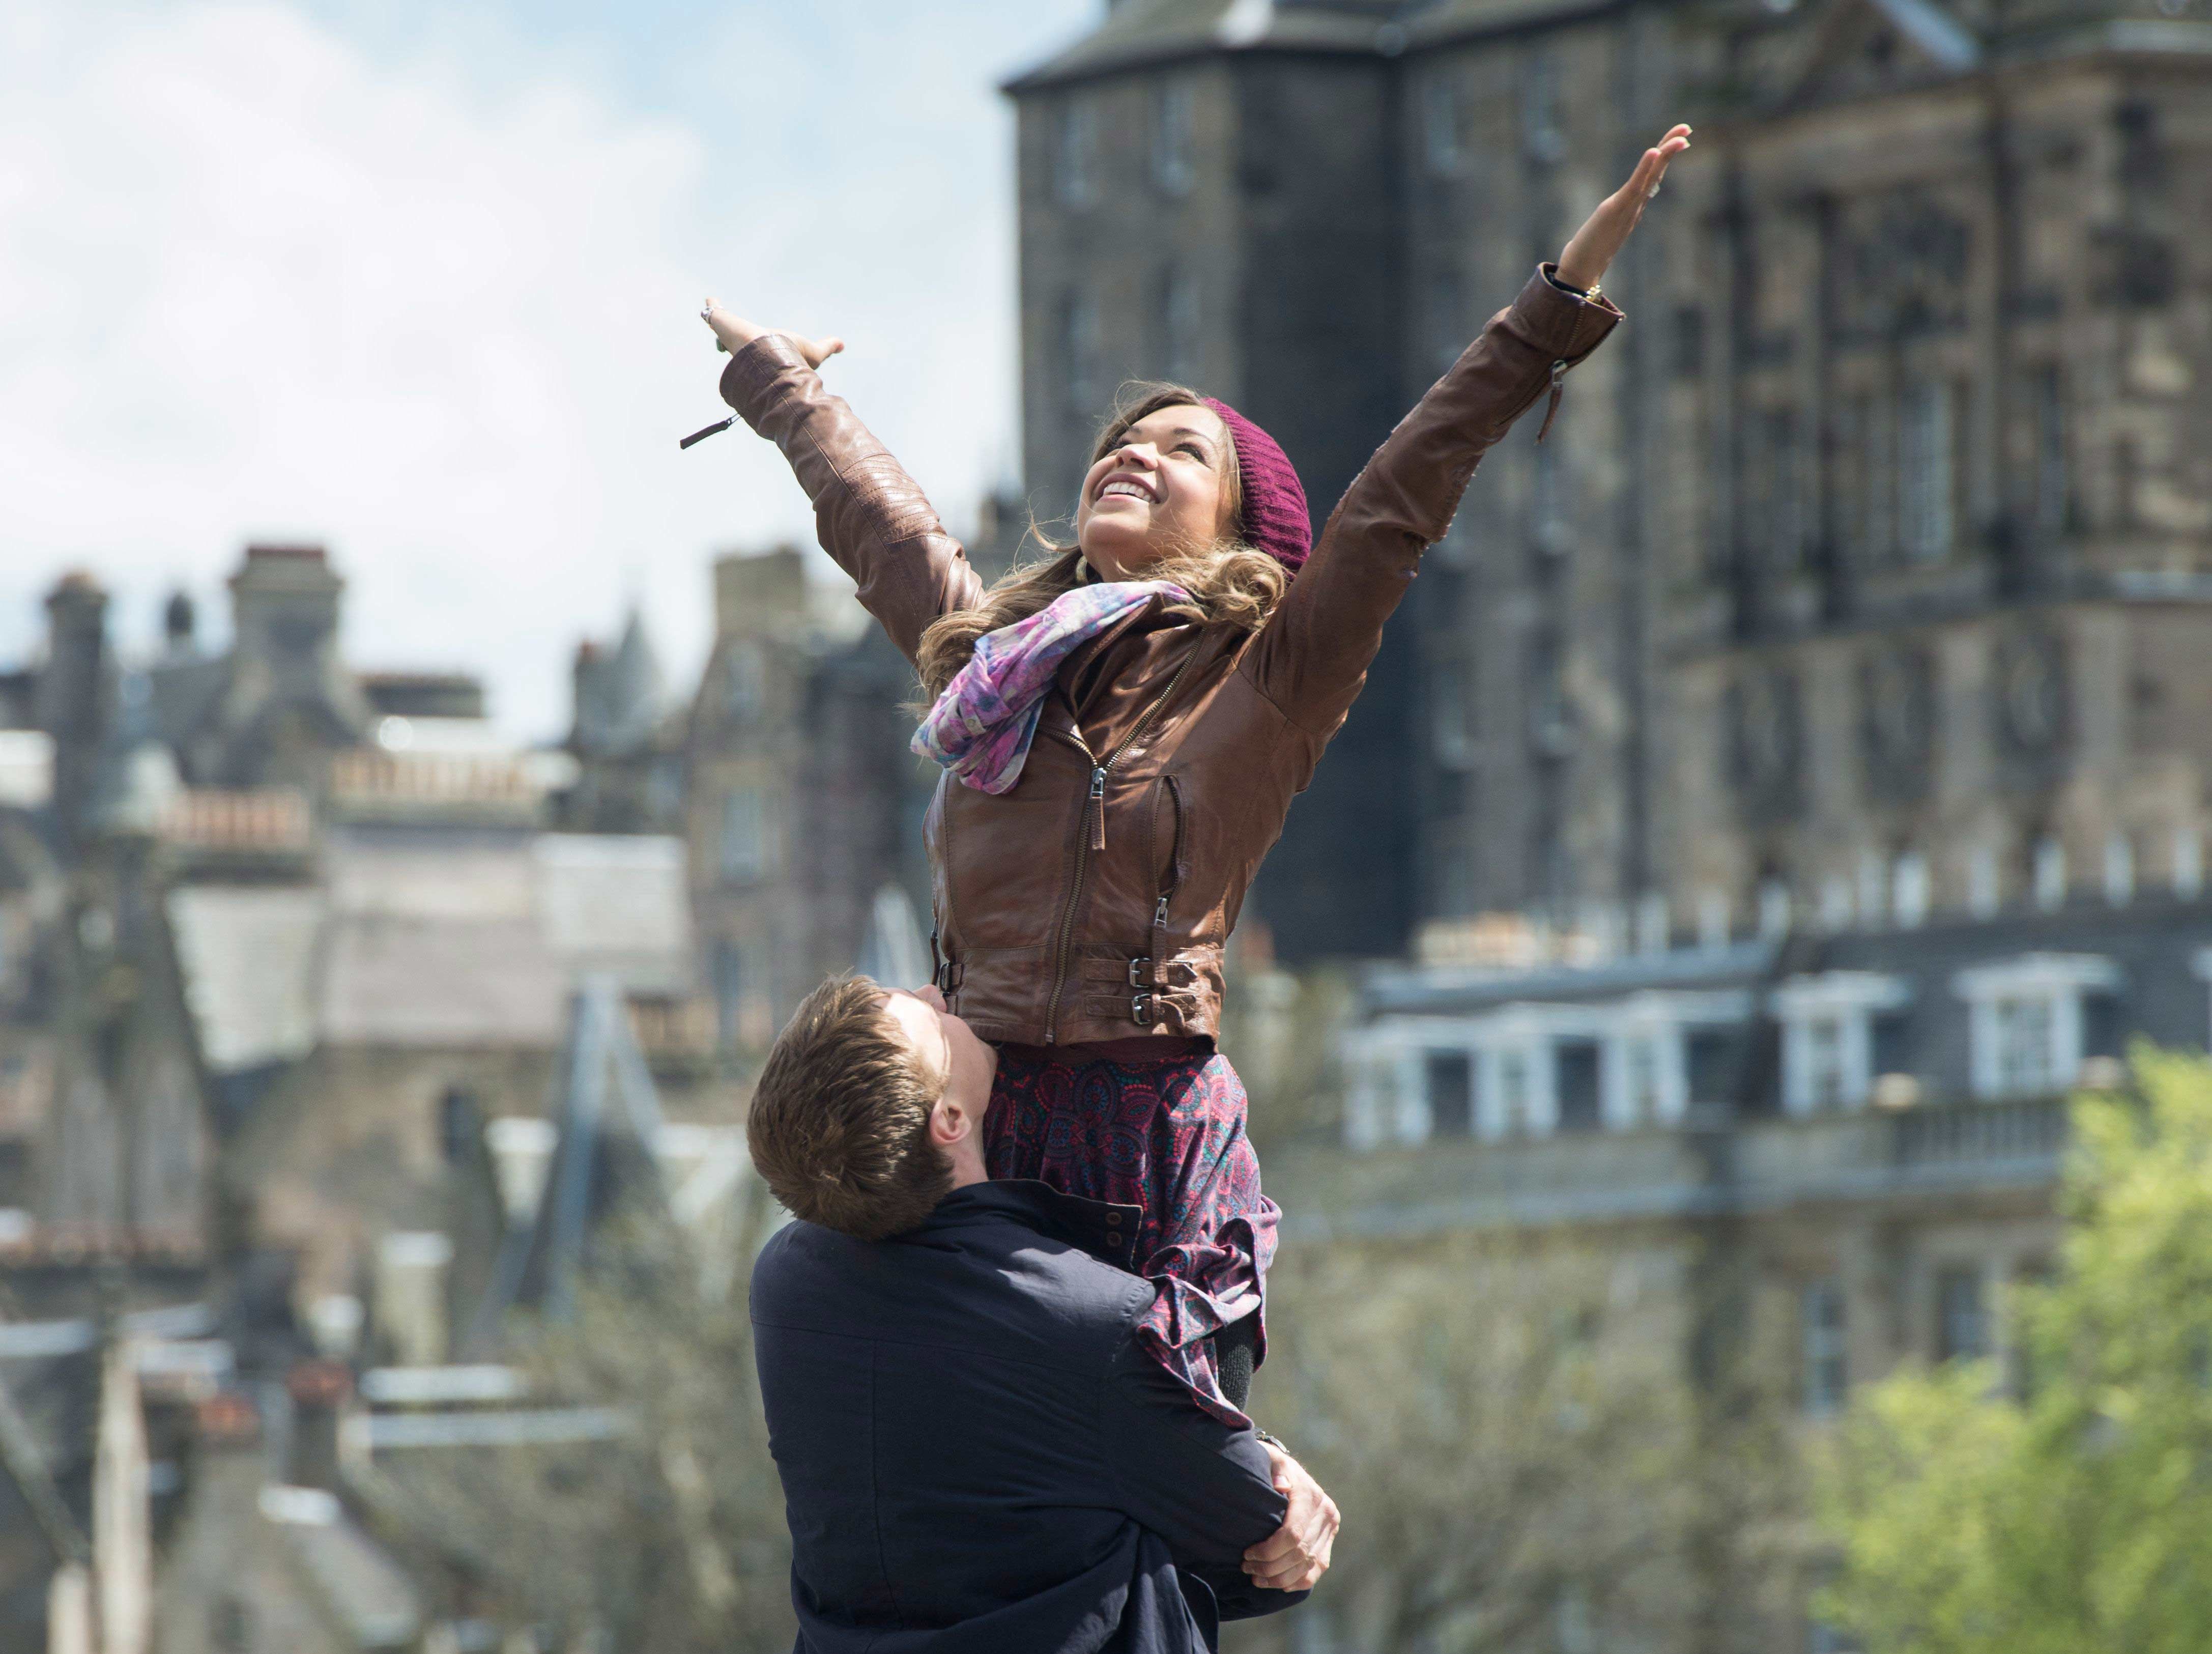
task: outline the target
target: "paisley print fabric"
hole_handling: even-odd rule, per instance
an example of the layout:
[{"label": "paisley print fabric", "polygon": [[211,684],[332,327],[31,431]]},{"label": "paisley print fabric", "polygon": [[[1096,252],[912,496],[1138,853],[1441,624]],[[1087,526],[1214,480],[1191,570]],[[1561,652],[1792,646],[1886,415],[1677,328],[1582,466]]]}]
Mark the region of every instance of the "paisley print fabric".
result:
[{"label": "paisley print fabric", "polygon": [[[1155,1284],[1156,1295],[1139,1329],[1139,1340],[1218,1417],[1241,1426],[1246,1417],[1221,1394],[1212,1334],[1245,1315],[1262,1315],[1264,1276],[1274,1254],[1279,1211],[1262,1193],[1257,1159],[1246,1133],[1247,1098],[1228,1060],[1217,1054],[1178,1055],[1158,1059],[1066,1058],[1009,1048],[1002,1051],[985,1128],[986,1159],[992,1177],[1035,1178],[1075,1196],[1143,1207],[1133,1267]],[[1255,1354],[1265,1356],[1263,1317]]]},{"label": "paisley print fabric", "polygon": [[936,761],[969,787],[993,795],[1009,792],[1019,779],[1036,730],[1046,696],[1063,660],[1075,649],[1156,596],[1186,602],[1189,593],[1169,581],[1114,582],[1083,586],[1062,593],[1041,611],[978,638],[971,658],[951,680],[920,724],[909,744],[914,753]]}]

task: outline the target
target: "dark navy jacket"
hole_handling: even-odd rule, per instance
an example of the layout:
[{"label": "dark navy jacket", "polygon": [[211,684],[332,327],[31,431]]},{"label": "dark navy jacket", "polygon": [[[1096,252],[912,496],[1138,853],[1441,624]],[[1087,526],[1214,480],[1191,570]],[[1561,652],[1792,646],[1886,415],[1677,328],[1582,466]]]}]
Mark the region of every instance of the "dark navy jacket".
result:
[{"label": "dark navy jacket", "polygon": [[1152,1295],[1144,1280],[1100,1260],[1126,1255],[1139,1210],[1067,1197],[1037,1182],[1004,1180],[954,1190],[920,1229],[887,1242],[865,1243],[799,1221],[772,1237],[754,1268],[751,1304],[759,1376],[792,1533],[799,1654],[1187,1654],[1214,1648],[1218,1620],[1268,1613],[1304,1598],[1253,1586],[1239,1569],[1243,1552],[1277,1531],[1286,1511],[1255,1434],[1215,1421],[1133,1340],[1134,1322]]}]

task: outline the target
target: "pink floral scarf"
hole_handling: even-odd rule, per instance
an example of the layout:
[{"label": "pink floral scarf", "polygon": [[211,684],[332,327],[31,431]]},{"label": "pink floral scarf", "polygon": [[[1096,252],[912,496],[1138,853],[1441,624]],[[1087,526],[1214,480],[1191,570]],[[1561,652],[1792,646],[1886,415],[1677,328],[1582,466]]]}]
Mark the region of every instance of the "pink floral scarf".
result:
[{"label": "pink floral scarf", "polygon": [[947,684],[918,727],[910,745],[915,754],[933,758],[970,787],[996,795],[1010,791],[1018,780],[1036,733],[1045,695],[1061,662],[1073,650],[1157,595],[1175,602],[1188,601],[1189,593],[1170,582],[1099,582],[1069,590],[1035,615],[988,634],[977,641],[972,658]]}]

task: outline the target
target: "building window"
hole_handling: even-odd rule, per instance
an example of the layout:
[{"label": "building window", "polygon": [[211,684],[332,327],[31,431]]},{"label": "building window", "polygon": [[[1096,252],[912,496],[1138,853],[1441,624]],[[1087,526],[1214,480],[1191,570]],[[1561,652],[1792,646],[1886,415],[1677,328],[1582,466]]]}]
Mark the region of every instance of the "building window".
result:
[{"label": "building window", "polygon": [[1795,572],[1801,566],[1804,547],[1804,471],[1797,415],[1787,408],[1762,410],[1753,418],[1750,487],[1747,490],[1749,538],[1755,560],[1763,567],[1784,574]]},{"label": "building window", "polygon": [[1463,1137],[1470,1134],[1474,1115],[1474,1065],[1468,1051],[1430,1051],[1426,1059],[1431,1135],[1437,1137]]},{"label": "building window", "polygon": [[1097,198],[1097,129],[1096,107],[1086,99],[1073,98],[1059,109],[1055,131],[1053,175],[1055,192],[1062,206],[1071,210],[1084,210],[1094,204]]},{"label": "building window", "polygon": [[749,642],[734,644],[726,656],[723,667],[723,705],[726,715],[734,720],[749,720],[758,715],[764,697],[764,664],[760,648]]},{"label": "building window", "polygon": [[1936,1281],[1936,1360],[1977,1359],[1988,1353],[1989,1343],[1983,1272],[1978,1267],[1970,1265],[1945,1268],[1938,1272]]},{"label": "building window", "polygon": [[1457,268],[1447,265],[1432,271],[1428,284],[1431,337],[1434,339],[1434,365],[1439,375],[1450,370],[1468,344],[1467,305],[1462,276]]},{"label": "building window", "polygon": [[1596,1131],[1601,1122],[1600,1047],[1596,1042],[1583,1038],[1558,1041],[1554,1051],[1558,1128],[1564,1132]]},{"label": "building window", "polygon": [[1659,1121],[1664,1106],[1660,1055],[1657,1040],[1651,1037],[1639,1037],[1628,1041],[1626,1052],[1626,1084],[1630,1126],[1650,1125]]},{"label": "building window", "polygon": [[2033,1095],[2055,1089],[2058,1080],[2052,1047],[2056,1020],[2051,996],[2046,994],[2029,994],[2001,997],[1994,1004],[1998,1085],[2002,1095]]},{"label": "building window", "polygon": [[1709,1027],[1692,1029],[1685,1038],[1685,1059],[1689,1101],[1707,1105],[1729,1105],[1735,1098],[1741,1043],[1738,1029]]},{"label": "building window", "polygon": [[2047,539],[2063,533],[2068,519],[2069,482],[2067,462],[2063,384],[2059,367],[2053,362],[2037,368],[2031,382],[2036,425],[2035,512],[2037,526]]},{"label": "building window", "polygon": [[1839,537],[1848,553],[1863,566],[1887,561],[1894,550],[1894,533],[1891,513],[1894,492],[1885,406],[1872,395],[1862,394],[1845,399],[1839,414],[1840,446],[1846,474],[1839,489]]},{"label": "building window", "polygon": [[1447,177],[1459,173],[1463,163],[1463,105],[1458,83],[1449,76],[1440,75],[1428,81],[1422,94],[1423,153],[1431,174]]},{"label": "building window", "polygon": [[1154,182],[1163,193],[1178,198],[1189,193],[1195,183],[1195,88],[1188,81],[1176,81],[1161,86],[1155,106],[1152,155]]},{"label": "building window", "polygon": [[1076,287],[1063,296],[1059,319],[1060,347],[1070,410],[1079,418],[1087,419],[1097,411],[1102,400],[1100,324],[1096,300],[1087,289]]},{"label": "building window", "polygon": [[1817,1110],[1839,1108],[1846,1102],[1849,1081],[1846,1062],[1844,1026],[1841,1017],[1827,1016],[1811,1019],[1806,1026],[1808,1102]]},{"label": "building window", "polygon": [[1993,848],[1984,845],[1976,847],[1969,853],[1967,868],[1969,911],[1977,919],[1988,919],[1996,915],[2001,901],[1998,855]]},{"label": "building window", "polygon": [[1931,379],[1916,381],[1907,386],[1900,407],[1899,466],[1900,534],[1904,552],[1914,561],[1934,562],[1948,556],[1955,546],[1957,508],[1956,423],[1955,395],[1949,381]]},{"label": "building window", "polygon": [[1915,851],[1899,856],[1893,870],[1892,890],[1894,921],[1900,927],[1913,928],[1923,923],[1929,910],[1930,893],[1928,865],[1925,858]]},{"label": "building window", "polygon": [[2107,836],[2105,853],[2104,881],[2107,900],[2114,906],[2124,906],[2132,900],[2135,890],[2135,859],[2131,838],[2124,831],[2116,831]]},{"label": "building window", "polygon": [[1540,46],[1531,52],[1525,69],[1522,92],[1522,135],[1527,158],[1540,164],[1555,162],[1565,153],[1565,137],[1559,121],[1560,69],[1558,56],[1551,47]]},{"label": "building window", "polygon": [[757,787],[739,787],[724,796],[719,836],[719,865],[725,882],[752,882],[765,877],[770,871],[769,821],[763,793]]},{"label": "building window", "polygon": [[1179,383],[1190,383],[1200,377],[1202,298],[1198,277],[1184,266],[1170,265],[1160,279],[1158,306],[1162,360],[1167,378]]},{"label": "building window", "polygon": [[2031,883],[2035,905],[2045,910],[2053,910],[2063,905],[2066,897],[2068,876],[2064,846],[2055,837],[2045,837],[2037,842],[2032,853]]},{"label": "building window", "polygon": [[1899,1011],[1910,1004],[1911,987],[1905,980],[1880,973],[1838,970],[1793,977],[1773,991],[1772,1006],[1783,1030],[1783,1105],[1793,1116],[1861,1106],[1869,1100],[1878,1068],[1873,1052],[1873,1024],[1882,1014]]},{"label": "building window", "polygon": [[1559,447],[1550,442],[1534,448],[1531,483],[1531,535],[1538,551],[1556,556],[1569,549],[1570,532],[1565,483]]},{"label": "building window", "polygon": [[1499,1060],[1499,1097],[1504,1132],[1507,1134],[1528,1130],[1531,1124],[1528,1092],[1528,1067],[1526,1055],[1517,1050],[1504,1053]]},{"label": "building window", "polygon": [[[2094,955],[2033,954],[1960,972],[1954,988],[1969,1002],[1970,1068],[1974,1095],[1987,1099],[2048,1095],[2074,1084],[2088,1045],[2087,1006],[2099,996],[2117,996],[2123,982],[2111,961]],[[2119,1026],[2120,1009],[2116,997],[2110,1013],[2114,1029]]]},{"label": "building window", "polygon": [[736,1049],[741,1042],[741,1017],[744,977],[741,952],[737,944],[726,938],[717,939],[713,950],[712,976],[717,1018],[718,1047],[726,1054]]},{"label": "building window", "polygon": [[1473,757],[1474,745],[1465,667],[1460,660],[1447,659],[1435,662],[1431,677],[1431,723],[1434,757],[1438,764],[1454,768],[1466,767]]},{"label": "building window", "polygon": [[1826,1279],[1807,1285],[1801,1296],[1801,1335],[1804,1410],[1813,1417],[1830,1417],[1842,1410],[1848,1384],[1845,1296],[1839,1280]]}]

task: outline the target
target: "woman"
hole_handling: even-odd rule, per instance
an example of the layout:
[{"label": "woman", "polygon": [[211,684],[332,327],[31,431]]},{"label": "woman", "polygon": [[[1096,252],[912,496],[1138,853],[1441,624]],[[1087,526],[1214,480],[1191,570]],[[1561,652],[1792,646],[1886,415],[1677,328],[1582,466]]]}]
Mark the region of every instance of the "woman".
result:
[{"label": "woman", "polygon": [[1239,1080],[1215,1047],[1224,947],[1252,877],[1362,684],[1386,623],[1428,546],[1443,535],[1480,456],[1547,390],[1555,414],[1564,377],[1620,319],[1596,289],[1689,133],[1675,126],[1407,417],[1346,491],[1316,547],[1296,471],[1267,434],[1224,404],[1180,386],[1151,386],[1106,425],[1078,500],[1074,542],[985,590],[912,481],[817,375],[842,345],[761,330],[709,302],[703,316],[732,356],[721,394],[755,431],[778,442],[816,507],[821,544],[858,582],[860,599],[915,666],[933,704],[916,743],[947,765],[927,821],[940,988],[951,1009],[1001,1051],[988,1129],[993,1176],[1042,1177],[1072,1193],[1143,1208],[1136,1256],[1158,1291],[1147,1332],[1158,1356],[1232,1419],[1264,1345],[1259,1310],[1279,1213],[1261,1191]]}]

